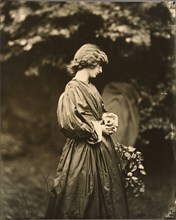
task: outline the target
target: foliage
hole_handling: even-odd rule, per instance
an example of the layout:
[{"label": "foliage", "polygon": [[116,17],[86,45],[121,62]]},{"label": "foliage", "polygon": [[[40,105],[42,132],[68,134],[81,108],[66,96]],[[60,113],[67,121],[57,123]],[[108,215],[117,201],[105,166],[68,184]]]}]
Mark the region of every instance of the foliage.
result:
[{"label": "foliage", "polygon": [[[176,140],[176,126],[175,121],[176,123],[175,112],[175,102],[176,92],[175,83],[175,79],[173,78],[172,80],[168,80],[164,83],[162,82],[158,83],[155,94],[146,97],[144,94],[143,99],[144,103],[142,103],[140,107],[141,123],[140,133],[141,137],[146,131],[149,131],[155,129],[163,130],[165,137],[166,140],[169,140],[173,142]],[[146,144],[150,143],[148,142],[150,141],[146,140]]]},{"label": "foliage", "polygon": [[167,214],[165,215],[164,219],[175,219],[176,215],[176,207],[174,203],[170,208]]},{"label": "foliage", "polygon": [[[2,24],[1,28],[3,36],[3,60],[9,59],[13,55],[17,56],[21,53],[32,50],[36,44],[43,43],[47,43],[47,40],[51,38],[62,38],[66,40],[72,38],[77,34],[80,34],[81,31],[86,31],[83,26],[88,26],[93,35],[92,37],[100,38],[109,38],[111,41],[124,40],[123,45],[127,49],[123,56],[129,56],[129,48],[133,51],[136,46],[149,48],[151,45],[153,36],[161,37],[167,39],[171,38],[171,35],[169,26],[171,21],[169,12],[162,4],[150,3],[134,3],[130,4],[126,3],[100,2],[91,3],[80,1],[82,2],[61,2],[54,3],[50,2],[10,1],[3,1],[1,4],[1,9],[2,13],[1,18]],[[161,19],[160,13],[162,13],[164,17]],[[159,13],[155,14],[157,10]]]},{"label": "foliage", "polygon": [[[53,131],[52,120],[48,123],[51,118],[48,113],[45,120],[39,120],[36,113],[32,119],[21,121],[20,115],[14,122],[9,116],[15,112],[20,113],[14,105],[7,104],[13,96],[7,96],[8,90],[18,89],[19,81],[25,73],[28,82],[32,84],[36,80],[41,81],[37,86],[45,85],[40,77],[44,76],[48,85],[46,91],[60,87],[54,88],[58,82],[66,83],[60,79],[65,76],[65,67],[72,57],[75,51],[83,44],[88,42],[97,44],[107,53],[110,63],[105,70],[108,74],[98,79],[97,86],[109,81],[135,79],[138,83],[142,98],[140,109],[141,120],[140,135],[145,145],[150,141],[144,139],[144,134],[155,129],[163,131],[166,139],[175,141],[175,97],[176,93],[174,72],[175,68],[174,46],[175,38],[175,20],[164,2],[132,2],[128,3],[104,1],[100,2],[75,1],[71,2],[14,0],[2,0],[0,4],[1,56],[0,56],[2,75],[2,104],[6,104],[7,114],[2,119],[7,118],[12,131],[23,134],[29,146],[30,151],[33,142],[34,151],[39,157],[26,158],[19,161],[20,166],[16,163],[7,169],[9,181],[4,183],[8,191],[7,196],[14,193],[14,197],[8,198],[10,202],[17,205],[12,211],[6,203],[7,212],[15,212],[10,217],[18,216],[20,212],[25,210],[18,205],[17,199],[18,188],[13,186],[19,184],[22,189],[26,189],[26,185],[37,186],[30,202],[31,206],[35,206],[35,211],[39,217],[42,212],[41,198],[45,201],[43,190],[38,190],[43,187],[40,177],[40,172],[36,172],[32,163],[35,158],[36,168],[43,166],[44,173],[49,173],[56,168],[48,166],[50,159],[55,157],[55,151],[52,156],[50,150],[41,151],[42,147],[36,147],[36,144],[51,146],[48,143],[50,135]],[[163,210],[161,204],[166,201],[166,194],[165,185],[169,186],[167,178],[158,179],[159,184],[152,189],[150,193],[153,197],[151,203],[149,198],[143,199],[137,208],[141,216],[133,216],[137,219],[144,216],[157,218]],[[14,139],[6,134],[2,140],[5,147],[2,152],[6,158],[24,154],[27,150],[22,148],[22,142],[18,139]],[[138,193],[140,189],[144,189],[142,184],[138,185],[140,176],[136,172],[140,173],[140,168],[133,172],[130,158],[124,158],[128,161],[126,169],[130,172],[135,174],[127,176],[127,183]],[[29,101],[27,92],[25,105],[31,109],[37,107]],[[51,77],[52,73],[57,73],[59,80],[52,84]],[[46,100],[45,95],[40,99],[34,96],[34,102],[40,102],[39,105]],[[158,215],[152,214],[152,204],[156,204],[155,208],[159,210]],[[25,173],[23,167],[30,167],[31,175]],[[134,176],[139,178],[136,182],[131,178]],[[176,213],[172,209],[168,217]],[[123,153],[130,150],[122,147]],[[134,155],[139,155],[136,150]],[[47,103],[51,107],[53,103]],[[20,175],[12,175],[13,172]],[[130,184],[140,187],[134,187]]]},{"label": "foliage", "polygon": [[165,3],[145,2],[132,3],[118,2],[88,2],[84,1],[74,2],[27,1],[4,1],[1,1],[1,49],[1,61],[6,68],[10,65],[14,66],[14,70],[11,69],[12,74],[21,74],[15,70],[20,62],[21,67],[20,71],[28,76],[39,76],[48,69],[59,72],[58,77],[65,71],[65,67],[79,46],[86,42],[97,43],[107,52],[110,62],[107,72],[112,73],[98,81],[97,85],[112,80],[121,80],[136,79],[139,84],[143,100],[141,104],[141,137],[147,130],[156,129],[164,130],[166,139],[175,140],[175,116],[174,118],[175,96],[174,78],[173,73],[175,68],[174,63],[175,62],[173,45],[175,35],[174,30],[174,20],[171,13]]},{"label": "foliage", "polygon": [[121,157],[123,169],[125,172],[125,187],[131,188],[135,196],[138,197],[140,193],[144,193],[145,191],[145,185],[142,179],[141,180],[141,175],[146,175],[146,173],[144,167],[142,163],[143,160],[141,152],[136,150],[134,147],[130,146],[128,146],[128,147],[122,144],[118,143],[116,143],[116,148],[115,148],[119,156]]}]

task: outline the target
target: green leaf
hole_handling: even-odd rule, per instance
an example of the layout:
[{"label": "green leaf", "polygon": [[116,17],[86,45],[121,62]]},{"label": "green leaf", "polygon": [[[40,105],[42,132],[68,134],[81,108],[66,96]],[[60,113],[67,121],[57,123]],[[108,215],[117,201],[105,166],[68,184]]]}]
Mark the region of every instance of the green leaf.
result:
[{"label": "green leaf", "polygon": [[137,170],[137,166],[135,164],[134,166],[131,170],[131,172],[133,172]]},{"label": "green leaf", "polygon": [[144,169],[144,167],[141,163],[138,167],[140,169]]},{"label": "green leaf", "polygon": [[129,165],[130,170],[134,165],[134,162],[131,162]]},{"label": "green leaf", "polygon": [[145,193],[145,188],[140,188],[140,190],[139,191],[143,193],[144,191]]},{"label": "green leaf", "polygon": [[146,172],[144,170],[140,170],[140,173],[144,175],[146,175]]},{"label": "green leaf", "polygon": [[129,152],[134,152],[135,150],[135,148],[131,146],[128,147]]},{"label": "green leaf", "polygon": [[131,157],[134,159],[136,158],[136,154],[134,152]]},{"label": "green leaf", "polygon": [[134,175],[130,172],[128,172],[127,176],[131,176]]},{"label": "green leaf", "polygon": [[133,176],[132,175],[132,179],[135,181],[139,180],[138,179],[137,177]]},{"label": "green leaf", "polygon": [[126,151],[124,155],[128,158],[126,159],[130,159],[131,155],[131,154],[127,152]]}]

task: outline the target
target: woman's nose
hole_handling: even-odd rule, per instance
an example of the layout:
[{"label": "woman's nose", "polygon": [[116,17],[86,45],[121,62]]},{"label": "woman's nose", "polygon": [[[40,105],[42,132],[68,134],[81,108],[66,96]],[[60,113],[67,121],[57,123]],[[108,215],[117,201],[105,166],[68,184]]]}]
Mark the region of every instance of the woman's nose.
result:
[{"label": "woman's nose", "polygon": [[99,69],[99,73],[102,73],[102,66],[100,66]]}]

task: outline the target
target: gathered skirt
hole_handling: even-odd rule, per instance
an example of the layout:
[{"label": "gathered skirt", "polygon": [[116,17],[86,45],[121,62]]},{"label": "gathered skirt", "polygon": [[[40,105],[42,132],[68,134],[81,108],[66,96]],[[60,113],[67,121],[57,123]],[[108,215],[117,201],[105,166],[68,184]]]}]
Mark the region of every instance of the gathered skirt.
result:
[{"label": "gathered skirt", "polygon": [[83,140],[71,139],[67,139],[58,166],[52,189],[50,195],[46,215],[46,219],[79,219],[77,218],[86,219],[122,219],[128,218],[128,208],[121,168],[119,157],[116,152],[114,145],[110,137],[104,137],[100,143],[92,145]]}]

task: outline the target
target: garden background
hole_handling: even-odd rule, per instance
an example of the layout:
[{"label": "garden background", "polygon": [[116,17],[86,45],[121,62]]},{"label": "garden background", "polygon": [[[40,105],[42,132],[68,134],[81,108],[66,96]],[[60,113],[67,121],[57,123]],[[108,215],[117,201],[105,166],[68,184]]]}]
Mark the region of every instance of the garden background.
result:
[{"label": "garden background", "polygon": [[145,167],[147,174],[144,178],[146,189],[145,193],[136,198],[129,190],[128,194],[130,213],[130,218],[159,218],[168,217],[173,218],[175,214],[175,156],[175,109],[176,105],[175,98],[176,91],[175,82],[175,6],[174,1],[158,2],[94,2],[22,1],[3,0],[1,4],[1,117],[1,155],[2,159],[1,168],[1,213],[2,219],[9,218],[40,218],[44,217],[48,194],[65,139],[58,128],[56,114],[57,101],[66,84],[70,79],[67,74],[66,67],[79,47],[85,43],[93,43],[98,45],[108,54],[109,64],[103,68],[104,74],[98,77],[94,82],[101,94],[108,82],[124,82],[130,84],[135,82],[141,95],[141,101],[139,105],[140,115],[140,129],[135,146],[143,153]]}]

